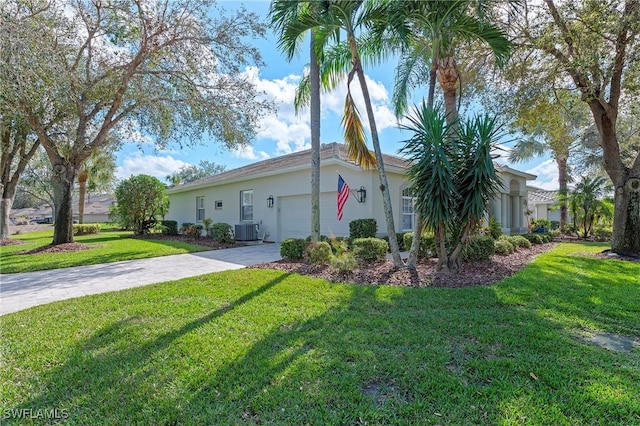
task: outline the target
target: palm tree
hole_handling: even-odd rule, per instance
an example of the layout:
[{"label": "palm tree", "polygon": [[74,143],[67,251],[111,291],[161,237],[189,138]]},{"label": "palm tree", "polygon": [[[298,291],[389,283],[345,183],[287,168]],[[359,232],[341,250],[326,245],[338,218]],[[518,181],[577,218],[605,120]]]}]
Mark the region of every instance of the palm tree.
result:
[{"label": "palm tree", "polygon": [[107,185],[113,182],[116,164],[116,160],[112,150],[101,150],[99,151],[94,151],[88,159],[84,162],[78,174],[79,194],[79,200],[78,213],[79,223],[82,224],[83,222],[84,211],[87,188],[95,190],[97,187]]},{"label": "palm tree", "polygon": [[[390,31],[397,34],[396,40],[402,42],[402,52],[396,74],[393,98],[396,115],[400,117],[405,113],[411,91],[422,82],[428,69],[429,79],[429,87],[426,107],[433,108],[436,79],[443,91],[446,116],[451,131],[455,131],[458,116],[457,93],[460,78],[455,57],[456,48],[462,43],[473,43],[475,47],[487,46],[494,57],[498,66],[502,66],[508,57],[511,46],[504,32],[497,26],[472,14],[471,2],[467,0],[443,1],[433,0],[429,1],[417,0],[418,1],[388,2],[386,13],[388,18],[386,27],[381,27],[382,31]],[[424,228],[419,210],[417,210],[413,241],[407,264],[413,268],[417,260],[420,237]]]},{"label": "palm tree", "polygon": [[[351,65],[347,79],[347,93],[345,101],[345,112],[343,118],[343,125],[345,129],[345,138],[350,156],[356,163],[365,168],[376,166],[378,173],[382,192],[386,223],[393,260],[397,268],[403,266],[396,237],[391,200],[374,114],[361,60],[356,35],[356,31],[372,20],[381,20],[385,18],[379,14],[382,9],[368,6],[361,0],[330,0],[317,3],[321,6],[307,9],[307,13],[299,15],[297,21],[286,27],[284,36],[293,41],[312,28],[316,33],[315,46],[326,46],[331,41],[339,42],[340,32],[345,32]],[[363,95],[374,152],[374,157],[367,147],[364,129],[351,92],[351,84],[354,77],[357,77]],[[336,72],[329,72],[324,78],[335,77]],[[337,71],[344,69],[346,64],[337,64]]]},{"label": "palm tree", "polygon": [[[311,28],[310,33],[310,58],[308,79],[310,88],[309,94],[311,139],[311,240],[317,242],[320,238],[320,137],[321,115],[319,58],[320,54],[315,49],[321,50],[322,45],[317,47],[315,33]],[[290,62],[297,50],[302,39],[301,34],[293,38],[289,38],[290,32],[286,29],[298,21],[301,14],[307,13],[308,8],[313,6],[310,2],[298,1],[276,1],[271,4],[270,13],[271,23],[279,37],[279,46]],[[297,96],[295,104],[297,114],[302,104]]]},{"label": "palm tree", "polygon": [[[409,124],[400,126],[414,134],[409,140],[405,141],[401,152],[405,154],[411,162],[408,175],[412,183],[412,190],[417,198],[416,207],[426,225],[435,231],[436,251],[438,258],[437,270],[457,273],[460,268],[459,257],[477,222],[485,214],[489,200],[499,187],[500,181],[493,164],[491,152],[493,145],[501,136],[500,129],[495,119],[485,116],[458,123],[454,131],[445,114],[423,103],[420,107],[416,107],[414,113],[408,117]],[[449,249],[446,244],[448,233],[454,243]]]},{"label": "palm tree", "polygon": [[596,217],[606,215],[603,200],[605,194],[611,190],[611,186],[610,182],[607,178],[602,176],[590,177],[585,176],[581,180],[575,187],[570,197],[575,198],[576,204],[580,207],[581,221],[581,225],[583,232],[583,236],[586,240],[590,234],[593,226],[596,221]]}]

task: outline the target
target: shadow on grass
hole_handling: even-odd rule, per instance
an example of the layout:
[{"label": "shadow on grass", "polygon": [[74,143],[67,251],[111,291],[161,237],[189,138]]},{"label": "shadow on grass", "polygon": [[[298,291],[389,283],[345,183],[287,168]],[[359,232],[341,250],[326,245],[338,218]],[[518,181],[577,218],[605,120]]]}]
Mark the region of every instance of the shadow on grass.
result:
[{"label": "shadow on grass", "polygon": [[[188,315],[169,331],[154,334],[154,322],[164,320],[153,316],[153,306],[147,315],[130,314],[123,308],[124,317],[99,330],[70,350],[68,359],[43,373],[46,377],[33,398],[16,408],[68,408],[68,423],[211,424],[424,424],[432,422],[451,424],[496,424],[526,412],[526,421],[538,424],[565,422],[598,423],[607,412],[609,421],[622,423],[640,414],[640,405],[625,401],[639,393],[638,376],[620,369],[621,358],[604,350],[570,339],[556,323],[540,317],[535,311],[508,304],[491,288],[421,290],[383,287],[297,284],[301,276],[275,273],[273,279],[202,316]],[[602,398],[588,387],[601,382],[603,387],[615,383],[620,398]],[[304,309],[305,298],[316,299],[323,308]],[[328,292],[344,296],[337,302]]]}]

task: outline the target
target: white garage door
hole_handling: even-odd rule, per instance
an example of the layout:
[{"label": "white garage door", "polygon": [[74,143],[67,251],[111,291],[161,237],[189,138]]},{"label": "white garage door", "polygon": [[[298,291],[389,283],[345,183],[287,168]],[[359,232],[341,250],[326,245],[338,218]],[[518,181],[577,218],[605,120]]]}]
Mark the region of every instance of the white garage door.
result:
[{"label": "white garage door", "polygon": [[[310,195],[301,195],[297,196],[278,197],[279,241],[288,238],[305,238],[311,234],[311,206]],[[330,235],[343,236],[349,234],[348,220],[344,219],[338,223],[336,216],[336,193],[321,193],[320,202],[321,230],[322,235],[332,236]]]}]

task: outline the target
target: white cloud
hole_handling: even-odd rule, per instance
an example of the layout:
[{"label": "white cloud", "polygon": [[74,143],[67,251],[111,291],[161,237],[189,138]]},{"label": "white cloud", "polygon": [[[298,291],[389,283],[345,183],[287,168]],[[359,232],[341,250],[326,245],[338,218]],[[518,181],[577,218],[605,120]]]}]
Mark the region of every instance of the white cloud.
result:
[{"label": "white cloud", "polygon": [[116,177],[119,179],[128,179],[131,175],[144,174],[154,176],[163,181],[166,176],[178,171],[181,168],[190,164],[181,160],[175,159],[170,156],[156,156],[140,154],[136,154],[123,160],[122,165],[116,169]]},{"label": "white cloud", "polygon": [[252,146],[248,145],[247,146],[238,148],[231,151],[233,155],[239,158],[250,160],[264,160],[270,158],[269,154],[263,151],[256,151]]},{"label": "white cloud", "polygon": [[529,184],[543,189],[552,190],[557,190],[559,187],[557,165],[553,159],[549,159],[525,171],[538,176],[537,179]]},{"label": "white cloud", "polygon": [[[310,148],[310,128],[308,110],[302,110],[297,116],[294,109],[295,92],[301,79],[299,75],[290,74],[282,78],[270,80],[260,78],[258,69],[254,67],[246,68],[245,74],[256,86],[258,90],[264,94],[265,98],[272,100],[277,105],[277,112],[264,117],[261,121],[258,138],[276,141],[276,148],[273,154],[280,155]],[[390,106],[390,101],[388,91],[381,82],[375,81],[366,76],[379,133],[387,128],[397,128],[397,122]],[[330,123],[340,122],[343,114],[344,102],[346,94],[346,79],[337,89],[329,93],[323,93],[321,101],[322,107],[322,125],[335,125]],[[352,84],[352,93],[362,117],[364,125],[368,128],[368,122],[359,83],[355,80]],[[334,136],[322,136],[322,142],[333,142]],[[331,133],[335,134],[335,128],[331,127],[332,132],[323,132],[324,135]]]}]

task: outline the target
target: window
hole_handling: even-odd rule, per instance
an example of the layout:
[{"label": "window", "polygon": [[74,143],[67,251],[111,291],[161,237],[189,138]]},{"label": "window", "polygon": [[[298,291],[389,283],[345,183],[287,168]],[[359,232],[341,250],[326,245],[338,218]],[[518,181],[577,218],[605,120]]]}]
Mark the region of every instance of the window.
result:
[{"label": "window", "polygon": [[222,210],[223,206],[223,202],[220,200],[216,200],[215,203],[215,209],[218,210]]},{"label": "window", "polygon": [[402,214],[402,228],[403,232],[411,231],[414,230],[415,214],[414,209],[416,198],[411,196],[410,190],[407,188],[402,191],[402,204],[401,208]]},{"label": "window", "polygon": [[246,190],[240,192],[240,221],[253,221],[253,190]]},{"label": "window", "polygon": [[204,196],[198,196],[200,197],[196,197],[196,221],[201,222],[205,217]]}]

